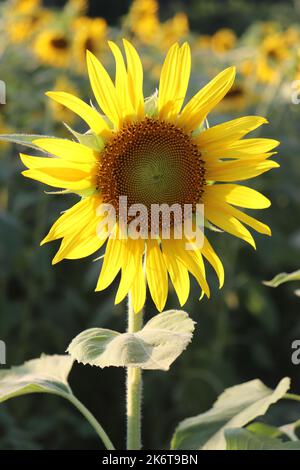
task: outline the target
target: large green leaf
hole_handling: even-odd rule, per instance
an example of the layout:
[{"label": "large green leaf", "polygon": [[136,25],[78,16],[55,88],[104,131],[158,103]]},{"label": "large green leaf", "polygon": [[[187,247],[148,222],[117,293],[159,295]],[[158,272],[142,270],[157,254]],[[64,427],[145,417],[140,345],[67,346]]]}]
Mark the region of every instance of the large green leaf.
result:
[{"label": "large green leaf", "polygon": [[225,435],[227,450],[300,450],[300,441],[295,441],[283,442],[278,439],[264,436],[259,436],[245,429],[230,429],[225,431]]},{"label": "large green leaf", "polygon": [[282,398],[289,388],[290,384],[290,378],[283,378],[274,391],[265,386],[261,381],[257,379],[226,389],[220,396],[215,403],[212,409],[202,414],[185,420],[181,422],[176,430],[172,440],[172,449],[194,450],[196,449],[211,450],[222,450],[226,449],[226,444],[224,434],[225,430],[231,428],[241,428],[249,423],[257,417],[265,414],[271,404],[275,403]]},{"label": "large green leaf", "polygon": [[51,136],[38,135],[22,134],[0,134],[0,141],[8,142],[17,144],[35,149],[42,150],[32,143],[34,141],[41,138],[54,138]]},{"label": "large green leaf", "polygon": [[50,356],[42,355],[40,358],[31,360],[20,366],[13,367],[10,369],[0,371],[0,402],[3,402],[11,398],[31,393],[50,393],[65,396],[72,393],[67,381],[69,373],[73,364],[73,360],[71,356],[67,355],[56,355]]},{"label": "large green leaf", "polygon": [[299,281],[300,279],[300,270],[298,270],[291,273],[287,273],[283,272],[275,276],[272,280],[262,282],[266,285],[270,287],[277,287],[284,283],[292,281]]},{"label": "large green leaf", "polygon": [[131,366],[146,369],[168,370],[170,366],[186,347],[191,340],[194,327],[194,322],[190,319],[186,313],[182,311],[170,310],[159,314],[154,317],[137,333],[119,333],[115,331],[99,328],[94,328],[86,330],[74,338],[68,348],[68,351],[74,359],[85,364],[95,365],[103,368],[108,366],[125,367]]}]

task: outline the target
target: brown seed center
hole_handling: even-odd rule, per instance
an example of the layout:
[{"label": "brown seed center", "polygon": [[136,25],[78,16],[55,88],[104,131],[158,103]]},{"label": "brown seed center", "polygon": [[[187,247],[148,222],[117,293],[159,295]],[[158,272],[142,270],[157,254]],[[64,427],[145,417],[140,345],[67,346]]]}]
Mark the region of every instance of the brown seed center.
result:
[{"label": "brown seed center", "polygon": [[127,124],[114,135],[107,143],[101,156],[97,176],[97,185],[103,196],[103,202],[112,204],[118,212],[119,196],[127,196],[128,207],[134,204],[143,204],[150,213],[151,204],[179,204],[182,208],[186,204],[190,204],[195,211],[196,204],[200,202],[205,182],[205,170],[200,151],[189,135],[173,124],[148,117],[139,122]]}]

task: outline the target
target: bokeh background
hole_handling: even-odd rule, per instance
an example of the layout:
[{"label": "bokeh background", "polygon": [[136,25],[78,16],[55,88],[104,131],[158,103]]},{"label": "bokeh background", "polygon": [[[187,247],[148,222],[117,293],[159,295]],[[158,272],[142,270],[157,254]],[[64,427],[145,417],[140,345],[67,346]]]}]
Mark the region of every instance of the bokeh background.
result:
[{"label": "bokeh background", "polygon": [[[210,117],[210,125],[245,114],[263,114],[271,123],[262,129],[262,135],[282,141],[278,157],[282,167],[251,182],[251,186],[263,192],[273,201],[272,207],[257,216],[272,226],[273,238],[256,235],[257,251],[227,234],[211,232],[212,243],[224,261],[226,272],[225,288],[219,292],[213,272],[208,272],[213,291],[211,300],[197,301],[198,291],[195,285],[185,308],[198,324],[193,342],[168,373],[152,371],[145,373],[143,427],[143,440],[146,448],[166,448],[176,424],[185,417],[207,410],[225,387],[258,377],[271,387],[286,374],[292,378],[293,391],[300,393],[300,367],[291,364],[291,342],[300,337],[300,299],[293,294],[296,286],[288,283],[275,290],[262,284],[280,271],[292,271],[300,267],[300,172],[299,131],[300,105],[292,103],[300,73],[300,1],[197,0],[181,1],[130,0],[90,1],[78,0],[43,2],[36,0],[0,1],[0,79],[7,83],[7,104],[0,106],[0,133],[18,132],[37,133],[67,137],[68,133],[62,121],[78,131],[85,130],[70,112],[50,103],[43,92],[54,89],[75,92],[88,101],[92,97],[85,71],[84,54],[86,46],[93,51],[113,73],[113,62],[106,43],[107,38],[118,41],[125,36],[131,39],[141,54],[145,70],[145,96],[150,95],[158,85],[160,68],[167,49],[176,40],[190,42],[193,56],[190,95],[227,65],[237,65],[238,78],[232,90]],[[72,338],[83,329],[99,326],[125,331],[126,325],[126,304],[114,306],[114,286],[103,293],[93,293],[100,265],[91,258],[75,261],[65,261],[51,268],[51,260],[58,246],[54,244],[39,247],[39,243],[61,211],[71,206],[77,197],[47,195],[43,186],[22,177],[17,146],[0,143],[0,338],[7,343],[7,366],[16,365],[45,353],[63,353]],[[98,439],[91,428],[75,410],[58,398],[34,395],[13,400],[0,408],[0,449],[98,449]],[[71,384],[78,397],[94,412],[119,448],[124,448],[125,419],[124,386],[125,372],[120,369],[102,370],[76,364],[71,374]],[[300,417],[299,404],[282,403],[272,408],[265,419],[270,423],[281,425]],[[179,307],[175,294],[171,292],[167,307]],[[146,309],[148,318],[156,312],[150,299]]]}]

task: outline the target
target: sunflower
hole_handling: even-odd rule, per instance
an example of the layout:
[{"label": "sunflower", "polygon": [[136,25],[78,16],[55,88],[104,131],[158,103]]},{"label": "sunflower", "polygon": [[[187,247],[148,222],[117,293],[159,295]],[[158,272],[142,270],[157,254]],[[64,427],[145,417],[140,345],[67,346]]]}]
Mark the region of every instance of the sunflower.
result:
[{"label": "sunflower", "polygon": [[66,67],[70,60],[71,42],[68,36],[62,31],[58,31],[50,29],[42,32],[38,34],[34,43],[34,51],[39,60],[44,63],[50,65],[54,67]]},{"label": "sunflower", "polygon": [[12,4],[5,12],[4,28],[11,43],[18,44],[28,40],[35,34],[49,23],[52,18],[52,13],[47,9],[40,6],[39,2],[32,2],[30,8],[30,1],[27,6],[29,9],[25,10],[26,3],[21,2],[18,9],[17,4],[14,11]]},{"label": "sunflower", "polygon": [[73,48],[75,59],[76,64],[79,70],[85,69],[86,55],[86,51],[87,49],[94,54],[98,54],[103,48],[103,44],[105,39],[107,35],[107,24],[104,18],[97,17],[99,18],[80,17],[75,20],[73,24],[74,36]]},{"label": "sunflower", "polygon": [[159,32],[160,27],[160,23],[158,13],[158,8],[159,8],[157,0],[134,0],[132,4],[127,17],[125,21],[125,28],[129,28],[136,36],[140,41],[146,44],[151,44]]},{"label": "sunflower", "polygon": [[279,80],[284,70],[285,64],[290,55],[290,50],[285,42],[285,34],[274,33],[265,37],[262,42],[258,52],[256,67],[256,76],[258,81],[262,83],[274,83]]},{"label": "sunflower", "polygon": [[[80,143],[56,138],[40,138],[33,143],[53,158],[39,157],[21,154],[21,158],[27,169],[23,175],[54,187],[79,194],[82,198],[59,217],[41,243],[62,239],[60,247],[53,260],[53,265],[64,259],[82,258],[92,254],[106,244],[104,258],[96,288],[99,292],[109,286],[121,271],[121,275],[115,301],[120,302],[130,292],[135,312],[141,311],[145,301],[147,283],[154,302],[159,311],[163,310],[167,297],[169,276],[182,306],[189,296],[190,272],[199,283],[202,295],[210,296],[210,290],[206,279],[204,259],[210,263],[216,272],[221,287],[225,278],[222,263],[201,228],[197,228],[203,238],[203,245],[199,247],[194,236],[183,236],[180,240],[174,236],[174,224],[170,239],[159,236],[153,238],[150,232],[144,237],[135,238],[124,235],[130,218],[121,221],[118,203],[120,196],[127,196],[129,206],[138,203],[149,209],[152,204],[190,204],[194,208],[199,202],[203,204],[206,222],[241,239],[255,247],[255,242],[246,225],[262,234],[271,235],[269,227],[237,208],[261,209],[270,206],[269,200],[259,192],[234,182],[253,178],[279,165],[269,159],[279,142],[262,138],[243,139],[247,134],[267,122],[264,118],[256,116],[241,117],[204,130],[203,124],[208,114],[224,97],[234,83],[235,67],[229,67],[219,74],[183,106],[188,85],[191,65],[190,48],[186,42],[181,48],[176,42],[170,49],[163,64],[158,93],[144,102],[143,89],[143,71],[140,59],[135,49],[128,41],[124,40],[127,68],[121,51],[115,43],[109,42],[116,64],[115,84],[103,66],[92,53],[87,52],[87,65],[92,89],[99,107],[105,116],[75,96],[62,92],[47,92],[48,96],[78,114],[91,128]],[[109,231],[102,209],[108,204],[116,210],[117,221]]]},{"label": "sunflower", "polygon": [[166,49],[170,47],[173,43],[187,36],[189,32],[189,24],[187,16],[183,12],[179,12],[170,19],[165,22],[161,25],[161,36],[160,43],[161,47]]},{"label": "sunflower", "polygon": [[38,8],[39,8],[43,5],[42,4],[41,0],[12,0],[9,6],[12,13],[17,14],[26,14],[31,13]]},{"label": "sunflower", "polygon": [[214,52],[219,53],[224,53],[232,49],[233,49],[236,44],[237,38],[233,30],[226,28],[222,28],[212,35],[211,40],[211,47]]}]

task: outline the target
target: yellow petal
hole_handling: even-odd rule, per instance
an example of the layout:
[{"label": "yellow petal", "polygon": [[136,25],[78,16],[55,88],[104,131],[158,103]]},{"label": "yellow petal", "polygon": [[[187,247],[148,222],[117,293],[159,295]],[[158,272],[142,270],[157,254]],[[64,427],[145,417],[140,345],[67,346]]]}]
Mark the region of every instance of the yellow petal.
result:
[{"label": "yellow petal", "polygon": [[87,64],[89,76],[92,88],[97,101],[101,109],[113,124],[115,128],[119,127],[120,120],[122,120],[122,111],[121,104],[118,99],[115,87],[108,73],[100,62],[91,52],[87,51]]},{"label": "yellow petal", "polygon": [[146,272],[147,280],[150,292],[153,300],[158,310],[162,311],[165,305],[167,299],[168,291],[168,277],[166,265],[160,248],[157,240],[149,239],[147,240],[146,263]]},{"label": "yellow petal", "polygon": [[219,206],[221,211],[225,211],[234,217],[252,228],[258,232],[263,234],[266,235],[271,235],[271,231],[269,227],[265,224],[252,217],[245,213],[233,207],[228,204],[223,204],[225,205]]},{"label": "yellow petal", "polygon": [[[106,240],[103,237],[102,239],[97,236],[96,229],[92,235],[88,235],[77,230],[72,236],[67,237],[63,238],[60,248],[53,259],[52,263],[53,265],[59,262],[64,259],[78,259],[89,256],[99,250]],[[82,227],[83,231],[87,226],[86,225]]]},{"label": "yellow petal", "polygon": [[56,264],[65,258],[70,259],[76,259],[88,256],[100,248],[105,242],[105,237],[100,238],[97,232],[98,218],[96,213],[98,204],[98,197],[90,197],[83,200],[61,216],[51,229],[47,237],[41,242],[44,243],[52,239],[64,237],[60,247],[51,264]]},{"label": "yellow petal", "polygon": [[176,42],[170,49],[163,65],[161,75],[158,98],[158,106],[159,114],[161,119],[172,119],[180,112],[186,93],[190,76],[191,64],[191,55],[189,46],[186,42],[180,49]]},{"label": "yellow petal", "polygon": [[53,187],[60,188],[69,189],[75,191],[88,189],[93,187],[93,183],[90,178],[82,178],[81,172],[78,170],[72,170],[68,169],[68,171],[62,174],[61,169],[53,168],[48,168],[42,171],[38,170],[26,170],[22,172],[22,175]]},{"label": "yellow petal", "polygon": [[158,109],[161,113],[164,107],[166,109],[168,104],[169,105],[173,103],[170,100],[170,96],[173,96],[173,86],[175,78],[173,74],[176,69],[178,63],[179,47],[178,43],[174,43],[169,50],[165,59],[164,63],[162,67],[159,86],[158,99]]},{"label": "yellow petal", "polygon": [[26,166],[30,169],[22,172],[22,174],[26,177],[36,180],[48,185],[61,188],[73,190],[81,190],[93,187],[93,180],[94,178],[91,172],[91,164],[75,164],[77,163],[63,161],[57,158],[37,157],[21,154],[20,157],[25,166]]},{"label": "yellow petal", "polygon": [[238,151],[254,154],[268,152],[272,150],[278,146],[280,142],[274,139],[264,138],[253,138],[249,139],[245,139],[239,140],[237,142],[233,142],[228,148]]},{"label": "yellow petal", "polygon": [[240,139],[250,132],[254,130],[263,124],[268,122],[265,118],[257,116],[246,116],[241,118],[237,118],[214,126],[207,129],[199,134],[195,139],[199,146],[204,146],[211,145],[215,146],[221,144],[224,148],[224,145],[238,140]]},{"label": "yellow petal", "polygon": [[201,250],[191,249],[186,249],[186,244],[192,244],[190,240],[182,239],[171,239],[167,241],[170,248],[173,252],[173,256],[177,258],[184,263],[189,272],[194,276],[201,288],[208,298],[210,297],[210,290],[206,278],[205,269],[201,253]]},{"label": "yellow petal", "polygon": [[220,289],[223,285],[224,283],[224,268],[222,263],[220,259],[214,250],[206,237],[204,237],[204,243],[202,249],[202,253],[203,255],[213,267],[218,277],[219,281],[219,285]]},{"label": "yellow petal", "polygon": [[125,251],[124,262],[122,266],[122,272],[121,279],[118,290],[116,295],[115,302],[117,304],[123,300],[128,293],[136,276],[138,270],[140,265],[143,253],[145,244],[145,240],[140,238],[135,240],[129,238],[123,241],[126,245],[124,249]]},{"label": "yellow petal", "polygon": [[100,238],[96,235],[90,236],[80,240],[77,245],[70,250],[65,256],[66,259],[77,259],[89,256],[97,251],[102,247],[106,240],[104,237]]},{"label": "yellow petal", "polygon": [[256,190],[243,186],[235,184],[215,184],[217,185],[206,186],[205,190],[206,194],[206,201],[211,201],[212,203],[216,200],[219,202],[225,202],[241,207],[252,209],[261,209],[269,207],[271,203],[270,200]]},{"label": "yellow petal", "polygon": [[74,170],[78,171],[78,175],[81,175],[81,177],[87,177],[90,173],[92,167],[90,163],[78,163],[67,161],[62,160],[58,158],[46,157],[40,157],[27,155],[21,153],[20,158],[23,163],[27,168],[41,171],[51,169],[57,169],[57,171],[61,171],[62,174]]},{"label": "yellow petal", "polygon": [[180,305],[183,306],[187,301],[190,289],[190,283],[188,271],[186,267],[183,262],[179,259],[174,257],[174,253],[169,242],[171,240],[163,240],[162,243],[163,251],[163,255],[167,269],[169,273],[171,281],[173,285],[179,300]]},{"label": "yellow petal", "polygon": [[207,163],[205,176],[207,180],[212,181],[221,181],[225,182],[229,181],[240,181],[252,178],[264,173],[270,170],[270,169],[279,167],[279,164],[277,162],[270,160],[259,160],[254,159],[250,160],[242,160],[221,162]]},{"label": "yellow petal", "polygon": [[71,248],[65,255],[65,259],[76,259],[85,257],[90,255],[94,253],[102,247],[107,240],[108,234],[107,226],[103,226],[99,232],[98,228],[101,218],[98,218],[95,213],[92,220],[86,226],[84,231],[78,229],[78,236],[76,245]]},{"label": "yellow petal", "polygon": [[91,130],[97,134],[108,138],[111,133],[108,125],[97,111],[80,99],[73,95],[65,92],[47,92],[46,95],[55,101],[69,109],[79,116],[87,123]]},{"label": "yellow petal", "polygon": [[88,147],[79,143],[64,139],[48,138],[42,138],[34,141],[33,144],[39,147],[45,151],[58,157],[66,160],[71,162],[80,163],[95,163],[97,160],[97,155],[95,151]]},{"label": "yellow petal", "polygon": [[144,116],[144,106],[143,83],[143,69],[141,61],[137,52],[133,45],[124,38],[123,41],[126,57],[127,62],[128,82],[129,94],[135,111],[137,115],[140,119]]},{"label": "yellow petal", "polygon": [[208,204],[204,203],[205,218],[213,224],[225,231],[237,237],[242,239],[248,243],[255,248],[255,242],[250,232],[231,214],[224,210],[223,206],[216,205],[212,206],[209,202]]},{"label": "yellow petal", "polygon": [[191,131],[197,128],[201,124],[208,114],[221,100],[226,94],[233,84],[235,76],[235,67],[229,67],[219,74],[203,88],[187,103],[178,119],[179,124],[184,127],[186,131]]},{"label": "yellow petal", "polygon": [[278,146],[279,142],[273,139],[262,138],[260,139],[246,139],[238,140],[233,142],[219,141],[209,143],[206,145],[202,145],[201,149],[207,160],[213,160],[221,158],[223,159],[228,158],[232,159],[235,158],[243,160],[258,159],[266,159],[277,153],[275,152],[269,152]]},{"label": "yellow petal", "polygon": [[146,289],[145,274],[143,268],[142,261],[141,259],[138,265],[136,273],[131,289],[130,293],[132,301],[132,305],[135,313],[137,313],[141,311],[144,306],[146,298]]},{"label": "yellow petal", "polygon": [[118,46],[112,41],[108,41],[109,46],[111,49],[115,59],[116,67],[116,73],[115,84],[117,99],[120,104],[122,112],[122,123],[127,117],[135,115],[129,93],[128,82],[128,77],[123,57],[121,52]]},{"label": "yellow petal", "polygon": [[68,235],[72,236],[75,227],[76,229],[77,225],[83,224],[86,219],[92,219],[95,212],[94,207],[101,203],[101,199],[93,196],[82,199],[77,203],[63,213],[56,221],[52,226],[46,237],[42,240],[41,245],[48,242],[61,238]]},{"label": "yellow petal", "polygon": [[103,263],[97,285],[95,290],[98,291],[103,290],[111,284],[120,270],[126,258],[126,240],[119,238],[119,228],[117,224],[116,224],[115,228],[108,240],[107,244]]}]

